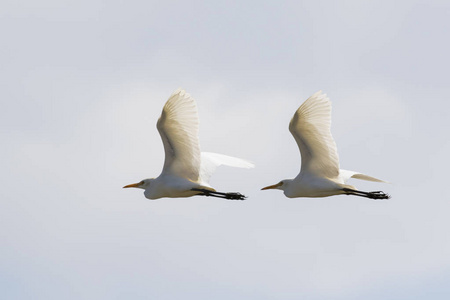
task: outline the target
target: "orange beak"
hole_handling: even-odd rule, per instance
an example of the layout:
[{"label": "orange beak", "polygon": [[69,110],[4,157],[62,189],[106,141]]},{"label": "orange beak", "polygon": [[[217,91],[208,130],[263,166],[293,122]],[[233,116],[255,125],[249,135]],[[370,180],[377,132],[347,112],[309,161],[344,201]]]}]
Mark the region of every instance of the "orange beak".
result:
[{"label": "orange beak", "polygon": [[282,185],[281,181],[280,183],[278,183],[274,185],[268,186],[261,189],[262,190],[275,189],[280,186]]},{"label": "orange beak", "polygon": [[123,187],[124,188],[132,188],[130,187],[138,188],[139,187],[139,183],[133,183],[135,184],[130,184]]}]

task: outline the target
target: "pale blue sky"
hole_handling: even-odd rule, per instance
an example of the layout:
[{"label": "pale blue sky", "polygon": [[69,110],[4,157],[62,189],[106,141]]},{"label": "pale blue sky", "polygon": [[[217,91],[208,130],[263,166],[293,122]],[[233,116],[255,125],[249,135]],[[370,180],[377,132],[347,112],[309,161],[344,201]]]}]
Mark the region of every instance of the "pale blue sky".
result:
[{"label": "pale blue sky", "polygon": [[[3,1],[0,5],[0,121],[2,188],[0,192],[0,289],[5,299],[314,299],[449,299],[450,246],[447,185],[450,145],[449,127],[450,1]],[[210,182],[220,191],[239,191],[249,196],[248,201],[238,202],[198,197],[151,201],[144,198],[141,190],[122,190],[123,185],[160,174],[164,157],[156,122],[167,97],[178,87],[183,87],[196,99],[200,116],[200,140],[202,149],[250,159],[257,167],[251,170],[220,168]],[[297,145],[288,130],[289,119],[300,104],[319,89],[327,93],[333,103],[332,133],[337,143],[342,167],[391,181],[389,185],[352,180],[361,190],[383,190],[393,195],[389,202],[342,196],[319,199],[286,199],[280,191],[259,191],[262,187],[296,175],[301,165]]]}]

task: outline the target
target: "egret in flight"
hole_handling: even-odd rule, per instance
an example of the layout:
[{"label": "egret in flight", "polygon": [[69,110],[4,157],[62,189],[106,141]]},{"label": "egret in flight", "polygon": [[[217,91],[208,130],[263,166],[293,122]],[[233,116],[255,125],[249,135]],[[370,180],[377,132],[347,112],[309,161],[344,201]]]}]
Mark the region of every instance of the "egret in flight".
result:
[{"label": "egret in flight", "polygon": [[353,178],[377,182],[385,182],[379,179],[353,171],[343,170],[339,168],[339,161],[336,144],[330,132],[331,118],[331,103],[326,95],[319,91],[306,100],[298,109],[291,120],[289,125],[289,129],[297,143],[301,154],[301,169],[296,178],[283,180],[276,184],[262,188],[262,190],[275,189],[283,190],[285,195],[290,198],[301,197],[324,197],[342,194],[360,196],[375,199],[389,199],[390,196],[380,191],[370,192],[359,191],[353,186],[345,184],[348,179]]},{"label": "egret in flight", "polygon": [[179,89],[170,96],[164,107],[162,113],[157,123],[157,127],[162,140],[165,152],[165,159],[162,172],[157,178],[145,179],[137,183],[127,185],[123,188],[143,188],[145,197],[152,200],[164,197],[190,197],[196,195],[209,196],[235,200],[245,200],[245,196],[239,193],[226,193],[218,192],[209,185],[209,178],[218,166],[223,165],[245,168],[253,168],[253,164],[245,160],[216,153],[200,152],[198,132],[199,121],[197,107],[194,99],[183,90]]}]

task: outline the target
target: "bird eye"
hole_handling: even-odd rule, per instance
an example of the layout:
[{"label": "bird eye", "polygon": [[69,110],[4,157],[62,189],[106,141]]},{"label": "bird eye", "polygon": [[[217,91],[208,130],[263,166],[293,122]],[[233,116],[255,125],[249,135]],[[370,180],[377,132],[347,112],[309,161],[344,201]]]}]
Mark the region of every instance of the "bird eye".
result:
[{"label": "bird eye", "polygon": [[144,183],[144,181],[143,180],[138,184],[143,185]]}]

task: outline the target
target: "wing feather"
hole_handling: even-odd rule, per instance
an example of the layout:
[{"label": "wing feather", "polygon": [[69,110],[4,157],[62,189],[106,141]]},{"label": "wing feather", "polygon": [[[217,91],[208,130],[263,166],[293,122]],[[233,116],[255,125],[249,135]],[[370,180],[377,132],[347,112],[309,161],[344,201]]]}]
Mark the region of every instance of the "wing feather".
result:
[{"label": "wing feather", "polygon": [[178,89],[170,97],[164,106],[162,113],[157,123],[157,127],[162,139],[165,151],[165,159],[163,169],[163,173],[167,173],[178,176],[184,177],[193,181],[197,181],[199,177],[200,167],[200,150],[198,134],[199,123],[197,107],[194,99],[187,93],[184,90]]},{"label": "wing feather", "polygon": [[206,152],[201,152],[201,162],[200,177],[200,181],[202,184],[209,185],[209,179],[216,169],[218,167],[222,165],[233,167],[244,168],[253,168],[254,164],[246,160],[238,158],[216,153]]},{"label": "wing feather", "polygon": [[301,153],[301,172],[309,172],[321,176],[332,178],[339,176],[339,161],[336,144],[331,134],[330,128],[331,124],[331,103],[326,95],[319,91],[306,100],[298,109],[291,120],[289,125],[289,129],[297,143]]},{"label": "wing feather", "polygon": [[340,176],[343,182],[344,183],[351,178],[375,182],[385,183],[389,183],[385,181],[374,177],[363,174],[358,172],[340,169]]}]

